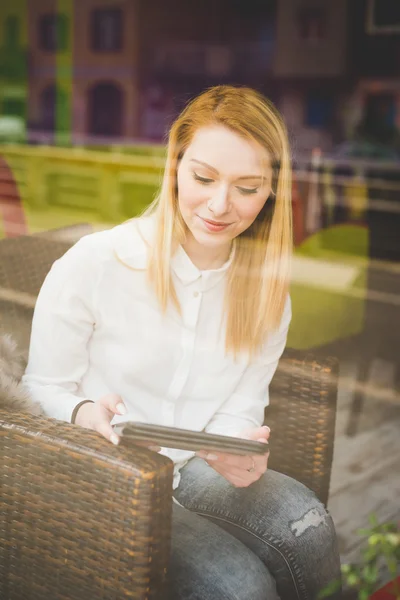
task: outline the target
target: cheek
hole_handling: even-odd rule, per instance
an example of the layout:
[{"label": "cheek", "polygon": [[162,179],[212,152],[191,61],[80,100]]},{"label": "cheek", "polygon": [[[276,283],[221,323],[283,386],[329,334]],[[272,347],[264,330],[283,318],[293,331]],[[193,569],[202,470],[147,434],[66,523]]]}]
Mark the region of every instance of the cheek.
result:
[{"label": "cheek", "polygon": [[256,201],[250,199],[249,202],[241,204],[241,206],[237,209],[239,214],[242,221],[251,222],[255,220],[262,209],[265,203],[263,199]]},{"label": "cheek", "polygon": [[180,209],[183,214],[189,212],[203,202],[204,198],[203,197],[202,191],[196,183],[191,177],[181,176],[183,177],[178,177],[178,200]]}]

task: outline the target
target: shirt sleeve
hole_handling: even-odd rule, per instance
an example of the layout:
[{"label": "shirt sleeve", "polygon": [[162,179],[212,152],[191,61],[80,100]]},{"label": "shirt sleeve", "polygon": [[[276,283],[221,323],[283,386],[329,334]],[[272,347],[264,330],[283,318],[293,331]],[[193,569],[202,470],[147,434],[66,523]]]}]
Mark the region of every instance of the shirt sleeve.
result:
[{"label": "shirt sleeve", "polygon": [[96,252],[96,248],[88,236],[79,241],[62,257],[54,263],[44,282],[37,299],[33,319],[28,363],[23,379],[23,383],[35,401],[39,401],[46,415],[65,421],[70,421],[74,409],[84,398],[78,392],[79,384],[88,367],[88,343],[95,325],[95,298],[97,283],[101,274],[102,264]]},{"label": "shirt sleeve", "polygon": [[231,436],[238,436],[243,429],[263,426],[265,409],[269,402],[269,385],[275,372],[286,344],[287,335],[292,314],[290,297],[288,296],[285,306],[283,316],[278,330],[270,335],[261,355],[248,365],[234,392],[215,414],[205,428],[205,432]]}]

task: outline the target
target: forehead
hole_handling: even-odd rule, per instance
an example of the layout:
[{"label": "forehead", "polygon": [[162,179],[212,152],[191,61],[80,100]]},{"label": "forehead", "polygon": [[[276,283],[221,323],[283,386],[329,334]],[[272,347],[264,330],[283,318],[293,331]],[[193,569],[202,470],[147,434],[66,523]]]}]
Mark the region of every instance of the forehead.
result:
[{"label": "forehead", "polygon": [[192,140],[185,153],[185,157],[189,160],[194,159],[205,162],[224,174],[230,174],[239,176],[248,174],[261,175],[270,164],[268,151],[255,141],[245,139],[238,134],[223,126],[212,126],[214,127],[201,128],[197,131]]}]

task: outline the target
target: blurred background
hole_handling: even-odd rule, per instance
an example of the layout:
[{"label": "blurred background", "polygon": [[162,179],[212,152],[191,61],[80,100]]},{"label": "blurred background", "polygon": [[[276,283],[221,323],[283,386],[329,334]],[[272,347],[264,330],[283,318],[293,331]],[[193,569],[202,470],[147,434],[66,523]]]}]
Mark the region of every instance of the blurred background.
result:
[{"label": "blurred background", "polygon": [[400,1],[394,0],[183,0],[2,0],[0,4],[0,237],[8,238],[60,229],[59,236],[77,236],[75,225],[85,223],[93,230],[106,228],[140,213],[156,195],[163,167],[165,135],[171,122],[189,99],[211,85],[230,83],[255,87],[274,101],[286,120],[292,145],[294,173],[293,194],[295,249],[292,290],[293,320],[287,345],[321,354],[333,354],[340,359],[340,380],[334,461],[329,508],[336,522],[343,560],[350,560],[360,549],[356,528],[365,526],[369,513],[376,513],[380,521],[400,518],[400,401]]}]

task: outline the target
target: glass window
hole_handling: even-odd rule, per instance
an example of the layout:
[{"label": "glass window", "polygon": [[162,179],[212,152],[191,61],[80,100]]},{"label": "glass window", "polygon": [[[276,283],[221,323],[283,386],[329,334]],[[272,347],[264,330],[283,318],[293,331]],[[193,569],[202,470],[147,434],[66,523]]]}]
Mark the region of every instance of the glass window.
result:
[{"label": "glass window", "polygon": [[117,8],[111,9],[97,9],[92,12],[91,27],[91,32],[92,50],[100,52],[114,52],[122,50],[122,10]]},{"label": "glass window", "polygon": [[373,22],[376,27],[396,26],[400,29],[400,3],[392,0],[379,0],[379,2],[375,1],[373,4]]},{"label": "glass window", "polygon": [[298,11],[297,16],[298,33],[300,38],[301,39],[307,42],[319,42],[326,38],[326,12],[323,8],[315,7],[311,8],[303,8]]},{"label": "glass window", "polygon": [[333,115],[333,102],[330,96],[321,92],[311,92],[306,96],[305,117],[305,124],[309,127],[319,128],[329,126]]},{"label": "glass window", "polygon": [[42,16],[39,21],[39,47],[43,50],[49,52],[64,51],[68,49],[69,27],[69,21],[67,16],[63,14],[51,13],[53,14],[47,14]]}]

